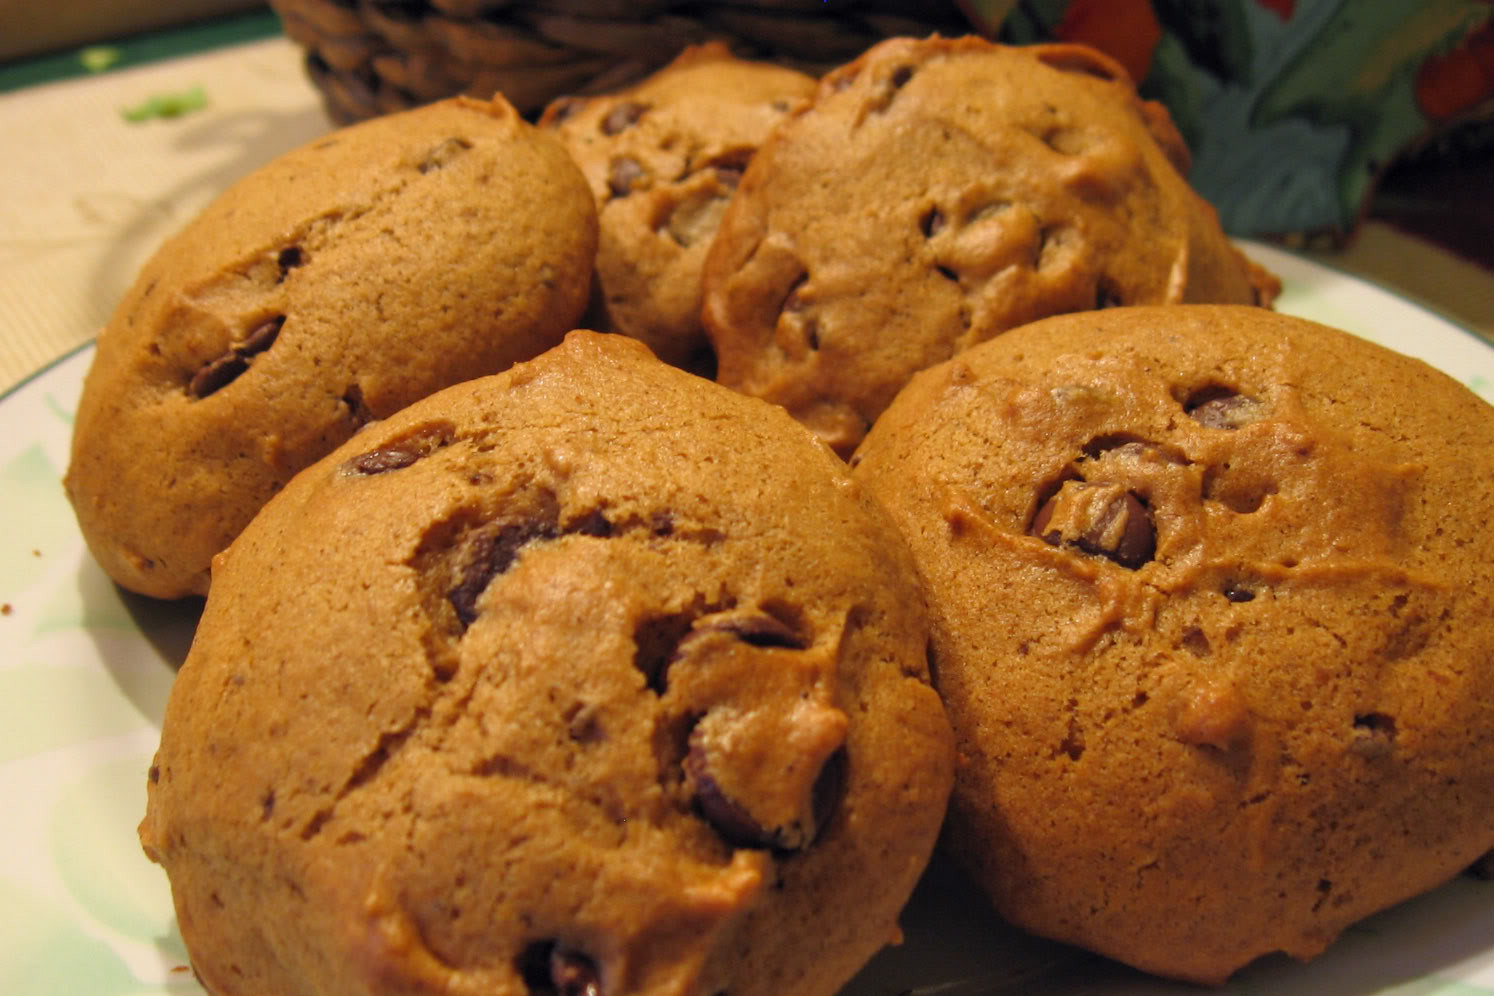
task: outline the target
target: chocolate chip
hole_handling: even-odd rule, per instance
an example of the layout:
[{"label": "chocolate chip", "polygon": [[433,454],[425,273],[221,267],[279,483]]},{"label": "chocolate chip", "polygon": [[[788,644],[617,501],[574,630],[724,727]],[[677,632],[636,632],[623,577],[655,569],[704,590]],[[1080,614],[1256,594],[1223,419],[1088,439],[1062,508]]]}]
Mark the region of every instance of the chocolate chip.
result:
[{"label": "chocolate chip", "polygon": [[602,120],[600,126],[603,133],[610,136],[615,135],[636,123],[648,109],[648,105],[633,101],[629,101],[616,105]]},{"label": "chocolate chip", "polygon": [[1256,597],[1253,591],[1236,582],[1228,582],[1222,590],[1222,594],[1232,603],[1245,603],[1251,601]]},{"label": "chocolate chip", "polygon": [[[450,422],[436,421],[424,425],[376,449],[368,451],[350,459],[345,466],[348,471],[363,475],[374,475],[408,467],[437,449],[449,444],[455,433],[455,428]],[[361,393],[353,384],[343,401],[363,409]]]},{"label": "chocolate chip", "polygon": [[356,457],[349,464],[350,470],[363,475],[374,475],[410,466],[419,460],[423,454],[413,449],[405,449],[395,446],[367,452]]},{"label": "chocolate chip", "polygon": [[1181,646],[1195,656],[1201,658],[1210,656],[1211,650],[1211,643],[1204,631],[1198,627],[1190,627],[1183,632],[1181,639]]},{"label": "chocolate chip", "polygon": [[285,280],[290,270],[303,265],[305,261],[304,251],[296,245],[282,249],[277,255],[277,262],[280,272],[277,283]]},{"label": "chocolate chip", "polygon": [[207,397],[231,383],[248,369],[250,358],[267,350],[273,345],[286,319],[282,314],[260,323],[250,331],[243,342],[201,367],[190,380],[187,389],[188,395],[199,399]]},{"label": "chocolate chip", "polygon": [[697,813],[730,845],[738,848],[775,850],[782,852],[801,850],[809,846],[822,828],[827,825],[843,797],[847,778],[847,754],[844,747],[839,748],[827,758],[811,789],[811,812],[814,824],[802,838],[791,828],[764,828],[744,806],[727,795],[712,775],[708,755],[699,739],[691,736],[689,749],[682,763],[687,778],[694,786],[693,800]]},{"label": "chocolate chip", "polygon": [[554,538],[557,533],[553,525],[541,522],[525,521],[503,525],[495,532],[474,542],[471,557],[463,571],[459,582],[446,596],[464,627],[470,625],[477,617],[476,602],[493,578],[507,571],[525,545],[536,540]]},{"label": "chocolate chip", "polygon": [[281,315],[262,323],[251,331],[243,343],[236,349],[239,354],[246,357],[256,355],[269,349],[274,343],[285,321],[285,316]]},{"label": "chocolate chip", "polygon": [[895,70],[890,79],[891,85],[895,88],[899,89],[906,85],[911,79],[914,74],[914,68],[910,66],[900,66]]},{"label": "chocolate chip", "polygon": [[1119,290],[1108,282],[1101,282],[1097,288],[1095,309],[1100,310],[1112,307],[1122,306],[1124,302]]},{"label": "chocolate chip", "polygon": [[931,238],[938,234],[946,226],[946,217],[939,208],[935,207],[929,210],[920,221],[920,229],[926,238]]},{"label": "chocolate chip", "polygon": [[578,950],[555,940],[530,942],[518,957],[516,967],[531,996],[604,996],[600,976],[594,961]]},{"label": "chocolate chip", "polygon": [[232,352],[219,357],[200,368],[189,383],[188,392],[192,397],[200,399],[208,396],[226,386],[248,369],[248,361],[236,353]]},{"label": "chocolate chip", "polygon": [[774,846],[775,840],[772,832],[758,824],[746,809],[727,796],[711,774],[706,752],[700,743],[693,740],[683,762],[685,773],[694,786],[693,800],[697,813],[731,846],[740,848],[767,849]]},{"label": "chocolate chip", "polygon": [[748,148],[731,150],[712,159],[708,165],[715,173],[718,180],[725,186],[733,190],[738,186],[755,150]]},{"label": "chocolate chip", "polygon": [[1232,430],[1259,420],[1262,416],[1264,405],[1256,399],[1238,393],[1230,388],[1218,385],[1211,385],[1194,392],[1184,403],[1184,411],[1197,422],[1210,428]]},{"label": "chocolate chip", "polygon": [[702,626],[703,631],[711,630],[728,632],[749,645],[761,648],[776,648],[802,650],[808,646],[808,641],[787,622],[767,613],[727,618],[717,622],[709,622]]},{"label": "chocolate chip", "polygon": [[550,106],[544,116],[546,124],[551,127],[558,126],[576,115],[587,103],[586,98],[568,96],[556,99]]},{"label": "chocolate chip", "polygon": [[614,196],[623,197],[630,194],[634,185],[644,174],[644,168],[636,159],[629,157],[620,157],[612,161],[609,172],[608,182],[609,188]]},{"label": "chocolate chip", "polygon": [[1113,486],[1069,480],[1040,507],[1034,517],[1029,532],[1053,546],[1068,545],[1090,554],[1103,556],[1128,569],[1137,569],[1152,559],[1155,551],[1155,527],[1148,509],[1131,491],[1121,491],[1102,504],[1094,499],[1089,489]]},{"label": "chocolate chip", "polygon": [[743,166],[734,164],[722,164],[714,167],[718,180],[725,186],[734,190],[738,187],[745,170]]}]

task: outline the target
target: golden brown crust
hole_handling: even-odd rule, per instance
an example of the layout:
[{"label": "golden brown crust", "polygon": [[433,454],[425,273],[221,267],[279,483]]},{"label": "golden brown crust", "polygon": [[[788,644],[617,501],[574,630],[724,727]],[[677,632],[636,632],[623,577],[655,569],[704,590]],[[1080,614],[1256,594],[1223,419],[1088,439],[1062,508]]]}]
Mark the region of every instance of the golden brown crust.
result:
[{"label": "golden brown crust", "polygon": [[706,263],[704,319],[718,354],[720,382],[783,405],[845,455],[913,372],[1019,324],[1051,314],[1122,304],[1204,301],[1260,303],[1248,266],[1219,228],[1216,213],[1190,189],[1176,167],[1186,163],[1186,150],[1160,107],[1142,101],[1122,69],[1106,57],[1079,46],[1004,47],[975,38],[885,41],[823,79],[812,107],[780,127],[754,158],[726,213]]},{"label": "golden brown crust", "polygon": [[721,42],[688,47],[670,64],[638,84],[605,96],[563,99],[549,105],[541,120],[570,150],[587,177],[597,201],[601,232],[597,269],[600,320],[610,329],[641,339],[661,358],[676,365],[699,368],[710,349],[701,321],[701,270],[720,218],[743,169],[771,129],[810,98],[817,83],[811,76],[779,65],[736,59]]},{"label": "golden brown crust", "polygon": [[216,992],[545,992],[552,959],[599,976],[607,993],[831,994],[896,931],[896,918],[933,847],[952,777],[951,734],[925,669],[926,616],[912,563],[889,521],[831,454],[780,411],[658,362],[630,338],[575,332],[559,347],[504,374],[451,388],[367,429],[291,482],[221,557],[197,638],[170,698],[140,839],[170,875],[180,924],[198,971]]},{"label": "golden brown crust", "polygon": [[1344,333],[1251,307],[1131,308],[1053,318],[1011,332],[917,376],[855,454],[855,476],[881,498],[912,544],[932,602],[936,677],[967,763],[959,770],[946,841],[1015,923],[1162,974],[1216,984],[1259,954],[1317,955],[1349,923],[1452,877],[1494,846],[1494,544],[1487,522],[1494,495],[1485,455],[1494,451],[1494,409],[1437,370]]},{"label": "golden brown crust", "polygon": [[560,146],[522,121],[508,104],[461,98],[344,129],[264,166],[229,189],[149,260],[102,334],[78,412],[67,487],[85,537],[104,569],[126,588],[163,598],[207,591],[209,560],[291,476],[350,436],[360,425],[456,381],[503,369],[556,343],[585,307],[596,241],[594,209],[583,179]]}]

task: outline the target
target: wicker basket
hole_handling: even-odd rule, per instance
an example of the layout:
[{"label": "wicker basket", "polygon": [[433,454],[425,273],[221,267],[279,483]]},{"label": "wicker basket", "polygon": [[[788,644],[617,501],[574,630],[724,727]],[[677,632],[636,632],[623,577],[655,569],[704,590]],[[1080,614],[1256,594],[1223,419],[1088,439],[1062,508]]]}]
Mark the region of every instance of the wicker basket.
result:
[{"label": "wicker basket", "polygon": [[720,38],[745,57],[771,59],[817,74],[851,59],[874,42],[893,35],[960,34],[972,29],[955,0],[769,0],[708,3],[662,0],[271,0],[288,36],[306,49],[306,66],[334,121],[347,123],[461,93],[486,97],[500,91],[523,113],[533,116],[558,95],[602,92],[633,81],[663,65],[688,44]]}]

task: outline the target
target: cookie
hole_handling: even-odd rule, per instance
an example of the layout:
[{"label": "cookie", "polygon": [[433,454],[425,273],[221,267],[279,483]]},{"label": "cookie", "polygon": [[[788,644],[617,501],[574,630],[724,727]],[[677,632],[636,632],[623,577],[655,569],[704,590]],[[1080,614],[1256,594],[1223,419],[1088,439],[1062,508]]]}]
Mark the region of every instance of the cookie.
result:
[{"label": "cookie", "polygon": [[817,83],[811,76],[782,66],[734,58],[722,42],[715,42],[688,48],[666,67],[632,87],[601,97],[563,99],[550,104],[541,120],[570,150],[587,177],[597,202],[601,232],[597,262],[598,324],[644,341],[661,359],[696,369],[709,369],[709,344],[701,323],[701,269],[723,211],[749,159],[771,130],[812,95]]},{"label": "cookie", "polygon": [[125,588],[167,599],[207,591],[210,561],[292,475],[352,436],[357,429],[447,385],[503,369],[557,344],[585,309],[596,246],[595,210],[584,179],[559,144],[520,119],[508,104],[458,98],[340,130],[273,161],[232,186],[149,259],[100,336],[77,415],[66,487],[89,547],[103,568]]},{"label": "cookie", "polygon": [[704,323],[717,353],[721,383],[783,405],[845,456],[912,373],[1014,326],[1049,315],[1119,305],[1190,302],[1269,303],[1275,279],[1252,265],[1226,240],[1213,209],[1185,183],[1188,152],[1162,106],[1140,100],[1121,66],[1082,46],[1003,47],[977,38],[935,38],[890,39],[824,78],[811,106],[778,129],[755,156],[723,218],[705,265]]},{"label": "cookie", "polygon": [[450,388],[370,427],[290,482],[220,558],[200,626],[167,708],[140,839],[170,877],[181,933],[210,992],[383,992],[831,994],[896,931],[896,918],[933,848],[952,778],[951,734],[926,670],[926,615],[911,559],[882,510],[852,483],[843,464],[781,411],[664,364],[628,337],[577,331],[560,347],[503,374]]},{"label": "cookie", "polygon": [[933,612],[932,666],[962,753],[945,842],[1013,923],[1164,975],[1217,984],[1255,957],[1277,951],[1310,959],[1354,921],[1453,877],[1494,846],[1494,484],[1494,408],[1430,366],[1325,326],[1251,307],[1190,305],[1121,309],[1055,317],[1009,332],[914,377],[855,454],[855,478],[879,496],[912,544]]}]

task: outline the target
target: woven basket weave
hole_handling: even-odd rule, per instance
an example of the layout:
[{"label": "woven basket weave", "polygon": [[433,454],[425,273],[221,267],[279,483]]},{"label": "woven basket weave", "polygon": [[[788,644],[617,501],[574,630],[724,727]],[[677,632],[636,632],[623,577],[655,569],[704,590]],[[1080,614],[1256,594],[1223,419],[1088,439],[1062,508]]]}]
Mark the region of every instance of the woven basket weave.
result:
[{"label": "woven basket weave", "polygon": [[501,91],[521,112],[532,116],[558,95],[604,92],[634,81],[666,63],[687,44],[722,39],[743,57],[769,59],[819,74],[854,57],[874,42],[893,35],[960,34],[972,29],[954,0],[769,0],[705,3],[665,0],[270,0],[288,36],[306,49],[306,68],[336,122],[347,123],[461,93],[485,97]]}]

